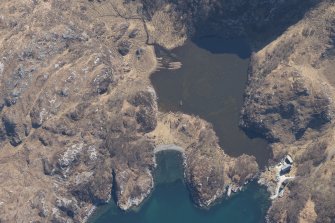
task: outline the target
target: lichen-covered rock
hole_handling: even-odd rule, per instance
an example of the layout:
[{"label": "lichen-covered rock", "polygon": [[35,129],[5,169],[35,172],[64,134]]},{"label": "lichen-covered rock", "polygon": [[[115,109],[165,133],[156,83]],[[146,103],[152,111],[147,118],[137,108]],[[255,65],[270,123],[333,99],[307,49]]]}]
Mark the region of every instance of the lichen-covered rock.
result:
[{"label": "lichen-covered rock", "polygon": [[111,199],[112,185],[112,175],[108,168],[110,168],[110,164],[108,165],[104,163],[98,165],[94,168],[98,169],[93,172],[85,172],[81,174],[76,176],[76,180],[75,184],[70,188],[71,192],[77,199],[82,201],[91,203],[95,205],[99,205],[107,203]]},{"label": "lichen-covered rock", "polygon": [[139,130],[145,132],[150,132],[154,130],[157,124],[157,110],[158,112],[157,103],[157,98],[155,93],[150,90],[148,91],[140,92],[132,98],[129,100],[132,105],[136,106],[136,114],[135,114],[137,122],[140,126]]},{"label": "lichen-covered rock", "polygon": [[118,51],[122,56],[126,56],[129,52],[130,51],[131,43],[128,41],[121,41],[118,46]]},{"label": "lichen-covered rock", "polygon": [[3,113],[2,118],[2,125],[6,135],[10,142],[13,146],[17,146],[22,143],[23,139],[28,135],[30,130],[29,125],[30,124],[25,123],[25,121],[22,116],[22,113],[19,111],[15,111],[14,109],[10,109],[10,111],[6,112]]},{"label": "lichen-covered rock", "polygon": [[117,197],[115,198],[119,207],[124,210],[129,210],[129,209],[140,205],[143,201],[150,193],[154,185],[152,176],[150,171],[147,169],[146,171],[140,170],[116,170],[115,176],[116,194]]},{"label": "lichen-covered rock", "polygon": [[108,90],[110,85],[114,82],[113,77],[112,70],[109,68],[104,68],[106,69],[102,69],[100,73],[95,77],[92,84],[96,90],[97,93],[102,94],[106,93]]}]

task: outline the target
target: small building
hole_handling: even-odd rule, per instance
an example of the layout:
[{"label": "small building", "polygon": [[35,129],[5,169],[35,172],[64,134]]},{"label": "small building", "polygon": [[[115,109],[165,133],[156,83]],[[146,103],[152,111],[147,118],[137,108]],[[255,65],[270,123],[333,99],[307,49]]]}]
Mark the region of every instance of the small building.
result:
[{"label": "small building", "polygon": [[289,173],[291,169],[291,165],[290,164],[286,164],[281,168],[280,173],[280,175],[283,175]]},{"label": "small building", "polygon": [[293,160],[291,156],[289,155],[288,154],[285,158],[285,163],[288,164],[292,165],[293,164]]}]

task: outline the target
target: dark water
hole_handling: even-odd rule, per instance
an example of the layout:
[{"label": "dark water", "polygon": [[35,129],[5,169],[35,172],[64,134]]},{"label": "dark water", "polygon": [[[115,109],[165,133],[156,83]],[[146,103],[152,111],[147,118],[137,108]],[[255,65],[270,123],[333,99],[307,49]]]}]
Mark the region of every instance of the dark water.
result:
[{"label": "dark water", "polygon": [[185,45],[174,50],[170,54],[158,49],[157,54],[166,60],[175,61],[180,61],[182,64],[182,68],[177,70],[162,69],[151,76],[151,81],[158,95],[159,108],[163,111],[181,111],[184,113],[198,115],[213,124],[214,128],[219,138],[219,142],[221,146],[228,155],[234,156],[238,156],[244,153],[255,156],[260,166],[264,167],[270,157],[271,153],[266,142],[258,138],[251,139],[238,127],[240,112],[243,102],[243,95],[247,80],[247,74],[250,52],[248,45],[243,40],[226,40],[213,37],[206,37],[187,42]]},{"label": "dark water", "polygon": [[155,173],[156,186],[151,196],[143,205],[139,211],[124,212],[116,208],[115,204],[110,204],[99,209],[92,218],[90,222],[99,223],[255,223],[264,222],[265,213],[269,205],[268,195],[264,189],[252,183],[248,186],[246,190],[219,204],[209,210],[202,210],[194,207],[186,187],[183,181],[182,156],[177,152],[168,151],[170,152],[163,152],[158,154],[157,159],[158,167]]}]

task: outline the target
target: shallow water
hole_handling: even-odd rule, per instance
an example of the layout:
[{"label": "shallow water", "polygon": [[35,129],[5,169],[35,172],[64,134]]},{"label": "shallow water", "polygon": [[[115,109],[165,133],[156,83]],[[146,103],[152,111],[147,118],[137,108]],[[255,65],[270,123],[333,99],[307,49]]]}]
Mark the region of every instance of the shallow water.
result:
[{"label": "shallow water", "polygon": [[186,187],[183,181],[183,174],[182,157],[179,152],[171,151],[158,152],[157,159],[158,167],[155,173],[155,178],[156,186],[151,196],[143,205],[139,211],[124,212],[116,208],[115,204],[109,204],[97,211],[90,222],[99,223],[255,223],[264,222],[264,218],[269,204],[268,195],[265,189],[258,186],[254,183],[251,183],[246,190],[234,196],[228,200],[224,200],[221,204],[218,204],[209,210],[202,210],[194,206],[190,198]]},{"label": "shallow water", "polygon": [[165,111],[179,111],[190,114],[198,115],[213,124],[215,130],[219,138],[219,142],[221,146],[228,155],[234,156],[238,156],[244,153],[255,156],[260,166],[264,167],[271,156],[271,152],[268,148],[266,141],[258,138],[251,139],[238,127],[240,112],[243,102],[243,95],[247,80],[247,72],[250,54],[250,50],[247,44],[242,40],[226,40],[213,37],[207,37],[188,41],[185,45],[174,50],[170,53],[157,48],[157,55],[163,57],[163,62],[166,66],[167,61],[181,61],[182,67],[176,70],[167,69],[163,69],[155,73],[151,76],[151,80],[159,98],[158,102],[160,110]]}]

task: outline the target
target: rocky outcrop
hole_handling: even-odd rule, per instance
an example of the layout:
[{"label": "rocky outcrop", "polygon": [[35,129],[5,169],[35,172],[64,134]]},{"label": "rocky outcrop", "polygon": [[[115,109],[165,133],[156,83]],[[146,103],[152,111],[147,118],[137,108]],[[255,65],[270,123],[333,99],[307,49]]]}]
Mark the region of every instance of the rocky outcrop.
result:
[{"label": "rocky outcrop", "polygon": [[258,171],[258,166],[254,157],[246,155],[236,158],[228,157],[220,147],[218,143],[218,139],[211,125],[198,117],[178,113],[160,114],[158,116],[158,124],[155,130],[147,135],[152,138],[157,145],[166,145],[173,144],[183,149],[186,181],[190,192],[195,203],[200,207],[207,208],[214,204],[224,196],[228,185],[232,185],[240,187],[250,180],[254,178]]},{"label": "rocky outcrop", "polygon": [[[249,85],[246,95],[247,96],[242,116],[241,126],[246,129],[258,134],[262,135],[272,142],[281,141],[293,142],[302,138],[305,132],[309,129],[317,131],[327,124],[331,122],[334,116],[333,112],[334,110],[331,100],[333,94],[330,86],[325,85],[321,88],[315,89],[313,86],[317,80],[322,87],[322,81],[307,77],[298,70],[285,66],[280,66],[269,74]],[[254,71],[251,67],[252,72],[259,74],[262,73],[256,69]],[[258,66],[256,61],[252,66]]]}]

